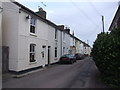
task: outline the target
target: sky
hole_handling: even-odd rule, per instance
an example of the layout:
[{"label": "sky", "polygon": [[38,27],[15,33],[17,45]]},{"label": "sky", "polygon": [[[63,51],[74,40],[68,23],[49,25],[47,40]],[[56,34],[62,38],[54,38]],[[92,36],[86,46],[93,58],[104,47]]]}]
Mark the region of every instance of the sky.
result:
[{"label": "sky", "polygon": [[104,20],[105,32],[107,32],[113,18],[118,7],[118,1],[120,0],[15,0],[17,1],[35,12],[38,11],[38,8],[41,7],[47,12],[47,19],[58,25],[65,25],[65,26],[70,28],[72,34],[74,31],[74,35],[80,39],[81,40],[87,43],[91,46],[92,46],[97,37],[97,33],[98,34],[103,31],[102,26],[102,16],[104,16]]}]

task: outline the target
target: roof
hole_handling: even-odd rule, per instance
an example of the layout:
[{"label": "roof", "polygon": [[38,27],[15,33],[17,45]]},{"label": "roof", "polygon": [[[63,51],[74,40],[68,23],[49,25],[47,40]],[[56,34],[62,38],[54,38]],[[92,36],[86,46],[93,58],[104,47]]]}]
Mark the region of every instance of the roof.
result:
[{"label": "roof", "polygon": [[[62,31],[65,31],[57,26],[57,25],[50,21],[45,18],[44,18],[40,16],[36,13],[23,5],[13,0],[11,0],[12,2],[22,8],[19,9],[23,11],[24,11],[24,12],[32,14],[44,22]],[[85,45],[89,46],[90,47],[89,45],[82,41],[80,39],[69,33],[66,34],[68,34],[81,42]]]},{"label": "roof", "polygon": [[15,1],[16,2],[12,2],[15,4],[19,6],[20,7],[22,8],[20,10],[24,11],[28,13],[32,14],[36,16],[41,20],[46,23],[54,27],[57,27],[57,25],[50,21],[46,19],[41,17],[36,13],[28,8],[19,3]]},{"label": "roof", "polygon": [[114,17],[111,24],[109,28],[109,31],[111,31],[112,27],[113,26],[118,15],[119,12],[120,14],[120,5],[119,5]]}]

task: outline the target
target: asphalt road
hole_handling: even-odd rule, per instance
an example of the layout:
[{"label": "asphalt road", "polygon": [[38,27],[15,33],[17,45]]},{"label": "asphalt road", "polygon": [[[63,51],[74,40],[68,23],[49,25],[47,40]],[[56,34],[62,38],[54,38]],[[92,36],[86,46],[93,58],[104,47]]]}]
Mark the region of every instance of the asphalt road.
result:
[{"label": "asphalt road", "polygon": [[53,65],[47,68],[40,70],[39,70],[35,72],[20,78],[13,78],[3,82],[3,88],[105,88],[106,86],[102,84],[102,83],[98,81],[97,76],[98,78],[99,73],[95,64],[91,58],[89,57],[88,57],[83,60],[80,60],[73,64],[59,64]]}]

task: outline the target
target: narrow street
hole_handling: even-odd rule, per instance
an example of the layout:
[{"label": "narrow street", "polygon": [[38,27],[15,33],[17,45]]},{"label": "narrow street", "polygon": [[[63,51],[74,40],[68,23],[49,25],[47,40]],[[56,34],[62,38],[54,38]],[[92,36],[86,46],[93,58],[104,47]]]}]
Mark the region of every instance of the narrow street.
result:
[{"label": "narrow street", "polygon": [[106,86],[99,82],[97,78],[97,77],[99,74],[99,73],[93,61],[90,57],[88,57],[82,60],[78,60],[76,63],[72,64],[61,64],[53,65],[43,70],[40,70],[36,72],[30,74],[20,78],[13,78],[3,82],[3,88],[105,88]]}]

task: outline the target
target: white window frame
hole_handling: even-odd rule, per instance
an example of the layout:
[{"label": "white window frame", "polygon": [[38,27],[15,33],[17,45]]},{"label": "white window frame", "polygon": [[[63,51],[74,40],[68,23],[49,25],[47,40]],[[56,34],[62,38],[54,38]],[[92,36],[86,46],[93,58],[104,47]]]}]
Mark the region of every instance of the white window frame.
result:
[{"label": "white window frame", "polygon": [[55,29],[55,40],[59,39],[58,38],[58,31],[59,30]]},{"label": "white window frame", "polygon": [[55,47],[55,58],[59,57],[58,56],[57,54],[58,50],[57,52],[57,47]]},{"label": "white window frame", "polygon": [[[31,36],[32,35],[36,35],[36,27],[37,19],[31,16],[30,20],[30,31]],[[31,26],[35,28],[35,31],[33,33],[31,30]],[[31,20],[33,20],[35,21],[31,21]],[[31,22],[32,22],[32,23],[31,24]]]},{"label": "white window frame", "polygon": [[[36,48],[35,47],[36,47],[36,44],[31,43],[29,47],[31,49],[29,50],[29,62],[36,62]],[[33,56],[34,57],[34,60],[30,59],[33,58],[31,57],[31,54],[35,56]],[[31,46],[31,45],[33,45]],[[33,47],[32,47],[33,46]]]}]

